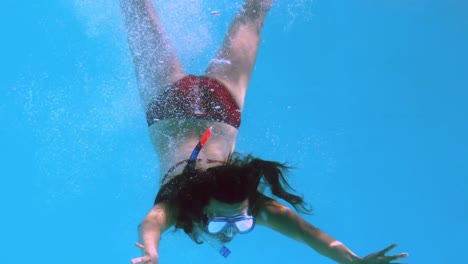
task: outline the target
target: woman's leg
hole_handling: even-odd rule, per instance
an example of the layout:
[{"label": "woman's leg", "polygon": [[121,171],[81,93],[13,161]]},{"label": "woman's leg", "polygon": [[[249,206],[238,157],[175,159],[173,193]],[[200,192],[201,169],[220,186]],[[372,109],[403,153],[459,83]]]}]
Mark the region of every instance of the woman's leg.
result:
[{"label": "woman's leg", "polygon": [[216,57],[209,66],[205,74],[222,82],[232,94],[241,109],[243,109],[244,99],[248,86],[257,55],[261,31],[265,17],[274,0],[246,0],[241,10],[236,16],[231,24],[227,35],[224,40],[223,46]]},{"label": "woman's leg", "polygon": [[163,30],[155,9],[151,0],[120,0],[120,4],[122,11],[128,36],[128,40],[136,71],[140,95],[146,111],[149,104],[151,104],[157,95],[158,90],[163,87],[167,87],[176,81],[182,78],[185,74],[181,65]]}]

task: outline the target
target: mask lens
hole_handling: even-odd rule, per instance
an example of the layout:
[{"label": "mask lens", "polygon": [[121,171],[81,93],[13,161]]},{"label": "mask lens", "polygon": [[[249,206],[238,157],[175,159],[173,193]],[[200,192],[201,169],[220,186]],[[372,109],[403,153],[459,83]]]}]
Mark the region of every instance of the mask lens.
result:
[{"label": "mask lens", "polygon": [[236,228],[237,226],[238,231],[242,233],[247,232],[253,229],[254,225],[254,221],[253,218],[249,218],[251,219],[243,219],[235,222]]},{"label": "mask lens", "polygon": [[219,221],[214,220],[216,221],[209,221],[206,227],[207,231],[212,234],[215,234],[221,232],[225,228],[228,223],[229,222],[223,221]]}]

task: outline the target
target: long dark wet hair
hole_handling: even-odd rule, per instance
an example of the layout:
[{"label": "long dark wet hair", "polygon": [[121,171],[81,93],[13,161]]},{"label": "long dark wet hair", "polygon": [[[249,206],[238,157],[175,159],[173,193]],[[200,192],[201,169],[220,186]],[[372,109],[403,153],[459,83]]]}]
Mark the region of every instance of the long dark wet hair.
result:
[{"label": "long dark wet hair", "polygon": [[194,170],[187,166],[185,167],[184,171],[162,186],[155,199],[155,204],[163,202],[173,207],[177,207],[175,219],[175,230],[182,228],[186,234],[191,235],[194,227],[194,223],[200,223],[204,218],[203,210],[209,203],[212,198],[225,203],[239,203],[247,199],[249,204],[249,213],[254,216],[257,214],[258,210],[256,201],[263,195],[258,189],[260,183],[262,178],[273,195],[286,201],[294,207],[297,211],[305,213],[310,213],[311,211],[306,205],[302,197],[291,193],[287,191],[288,189],[294,191],[287,181],[285,177],[290,167],[283,163],[268,161],[253,157],[250,155],[243,157],[238,154],[233,154],[225,164],[203,170]]}]

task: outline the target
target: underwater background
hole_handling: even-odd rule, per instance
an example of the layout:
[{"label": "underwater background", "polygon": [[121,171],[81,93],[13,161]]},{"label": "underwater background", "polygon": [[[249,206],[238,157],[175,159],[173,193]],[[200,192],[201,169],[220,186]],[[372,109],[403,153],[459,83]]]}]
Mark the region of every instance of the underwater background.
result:
[{"label": "underwater background", "polygon": [[[303,215],[310,222],[341,241],[361,257],[395,243],[400,244],[392,253],[409,252],[411,263],[463,263],[468,231],[468,105],[468,2],[460,0],[356,0],[277,0],[266,21],[257,62],[245,104],[236,151],[272,160],[285,161],[296,168],[289,177],[292,185],[314,209],[314,215]],[[143,110],[138,97],[135,77],[117,0],[79,0],[23,1],[3,0],[1,6],[0,150],[1,258],[5,263],[127,263],[141,252],[133,245],[137,240],[136,227],[151,207],[158,188],[159,168],[148,134]],[[241,1],[154,0],[168,34],[188,72],[200,75],[220,46],[229,23],[240,6]],[[259,226],[249,235],[237,237],[230,245],[233,254],[224,260],[208,247],[196,245],[181,232],[164,234],[160,248],[160,263],[333,263],[306,246]],[[211,11],[220,11],[220,16],[211,15]]]}]

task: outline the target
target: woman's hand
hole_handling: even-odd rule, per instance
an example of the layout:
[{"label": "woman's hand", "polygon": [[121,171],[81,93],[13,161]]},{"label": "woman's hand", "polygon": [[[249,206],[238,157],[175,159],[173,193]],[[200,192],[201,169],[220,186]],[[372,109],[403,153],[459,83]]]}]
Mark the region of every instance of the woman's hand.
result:
[{"label": "woman's hand", "polygon": [[386,253],[391,250],[397,246],[397,244],[393,244],[388,247],[380,251],[371,254],[357,261],[352,262],[358,264],[392,264],[393,262],[392,261],[402,258],[405,258],[409,256],[407,253],[403,253],[389,256],[385,256]]},{"label": "woman's hand", "polygon": [[144,246],[143,245],[139,243],[136,243],[134,244],[144,252],[144,256],[132,259],[131,262],[131,264],[136,264],[140,263],[147,264],[158,264],[158,255],[156,251],[151,251],[145,250]]}]

